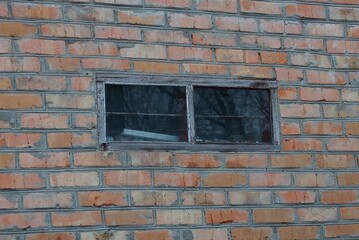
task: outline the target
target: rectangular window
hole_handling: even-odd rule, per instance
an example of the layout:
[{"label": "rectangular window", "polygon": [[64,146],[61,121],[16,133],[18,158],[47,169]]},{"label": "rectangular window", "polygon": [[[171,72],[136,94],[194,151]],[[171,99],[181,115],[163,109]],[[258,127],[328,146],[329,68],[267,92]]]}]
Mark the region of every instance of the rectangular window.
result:
[{"label": "rectangular window", "polygon": [[97,87],[99,104],[100,134],[100,140],[105,149],[162,149],[185,150],[218,150],[233,151],[262,150],[278,150],[278,121],[276,115],[276,102],[275,97],[276,85],[275,81],[265,81],[189,78],[171,78],[156,76],[149,77],[131,76],[126,77],[106,76],[98,79]]}]

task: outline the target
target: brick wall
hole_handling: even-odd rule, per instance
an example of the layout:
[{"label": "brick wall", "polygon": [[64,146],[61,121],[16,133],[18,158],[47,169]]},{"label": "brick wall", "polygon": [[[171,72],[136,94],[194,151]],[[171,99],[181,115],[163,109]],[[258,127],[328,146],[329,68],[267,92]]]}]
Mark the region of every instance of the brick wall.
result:
[{"label": "brick wall", "polygon": [[[218,240],[263,239],[359,239],[359,182],[358,163],[359,141],[359,0],[270,1],[234,0],[79,0],[49,1],[1,0],[0,5],[0,207],[0,239],[38,240],[112,239],[135,240]],[[281,124],[281,152],[254,153],[135,151],[99,152],[96,110],[95,86],[96,76],[98,72],[199,76],[217,76],[225,78],[276,80],[279,85],[278,93]]]}]

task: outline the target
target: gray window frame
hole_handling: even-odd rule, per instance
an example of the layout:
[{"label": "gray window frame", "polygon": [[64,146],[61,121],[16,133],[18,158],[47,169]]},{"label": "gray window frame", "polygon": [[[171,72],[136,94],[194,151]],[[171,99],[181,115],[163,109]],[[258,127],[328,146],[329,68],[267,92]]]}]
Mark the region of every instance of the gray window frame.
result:
[{"label": "gray window frame", "polygon": [[[207,78],[190,76],[186,77],[180,76],[143,75],[117,74],[98,74],[96,77],[96,87],[98,114],[98,120],[99,142],[103,150],[175,150],[198,151],[230,151],[237,152],[270,151],[280,151],[279,115],[277,91],[278,86],[276,80],[245,80],[229,78],[211,77]],[[113,84],[123,85],[143,85],[176,86],[186,87],[187,110],[189,113],[187,116],[189,136],[189,142],[133,142],[112,142],[106,141],[105,84],[115,85]],[[193,86],[228,87],[233,87],[251,89],[265,89],[270,90],[272,133],[272,144],[198,144],[194,143],[195,134],[194,121],[193,110]]]}]

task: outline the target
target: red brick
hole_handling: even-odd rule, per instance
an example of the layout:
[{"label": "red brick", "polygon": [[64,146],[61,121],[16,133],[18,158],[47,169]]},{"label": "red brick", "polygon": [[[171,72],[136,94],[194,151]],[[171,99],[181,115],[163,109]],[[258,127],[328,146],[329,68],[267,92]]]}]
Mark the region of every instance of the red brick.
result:
[{"label": "red brick", "polygon": [[299,187],[323,187],[334,186],[335,184],[335,176],[331,173],[314,173],[309,172],[305,173],[298,173],[294,175],[295,181],[295,185]]},{"label": "red brick", "polygon": [[292,54],[290,57],[292,65],[317,67],[324,68],[331,68],[331,64],[328,56],[323,55],[313,54],[309,53],[311,54]]},{"label": "red brick", "polygon": [[196,168],[215,168],[220,167],[220,161],[221,163],[219,156],[207,154],[176,154],[175,156],[176,158],[177,166],[181,167]]},{"label": "red brick", "polygon": [[203,48],[185,47],[181,47],[172,46],[168,47],[168,58],[171,60],[188,60],[207,61],[212,61],[212,50],[210,49]]},{"label": "red brick", "polygon": [[10,190],[21,189],[37,189],[44,188],[46,185],[45,180],[44,180],[42,175],[34,173],[27,173],[19,174],[21,173],[13,174],[7,173],[3,173],[1,174],[0,175],[0,189],[6,190],[6,189]]},{"label": "red brick", "polygon": [[77,166],[86,166],[90,167],[95,166],[104,166],[102,167],[111,166],[122,166],[122,158],[121,158],[119,153],[113,152],[80,152],[78,153],[74,153],[74,164]]},{"label": "red brick", "polygon": [[34,148],[42,145],[42,135],[38,133],[0,133],[0,148]]},{"label": "red brick", "polygon": [[95,104],[95,100],[94,100],[93,96],[87,95],[64,94],[63,94],[50,94],[46,95],[46,103],[48,108],[61,108],[82,109],[90,109],[94,108]]},{"label": "red brick", "polygon": [[106,225],[111,226],[121,226],[140,225],[144,225],[153,224],[153,212],[150,210],[120,210],[118,211],[105,211],[105,221]]},{"label": "red brick", "polygon": [[184,73],[198,74],[215,75],[224,75],[227,73],[227,69],[225,65],[204,64],[183,64],[183,69]]},{"label": "red brick", "polygon": [[233,187],[237,186],[246,185],[247,181],[246,180],[246,175],[241,173],[211,173],[207,175],[209,176],[204,177],[203,180],[203,184],[204,186],[213,187]]},{"label": "red brick", "polygon": [[303,204],[314,203],[316,200],[316,192],[314,191],[310,191],[299,190],[295,191],[281,191],[275,192],[275,201],[276,203],[293,204]]},{"label": "red brick", "polygon": [[139,151],[128,151],[127,154],[131,163],[131,166],[157,166],[162,167],[169,166],[173,166],[173,157],[171,153],[167,152],[155,151],[157,152]]},{"label": "red brick", "polygon": [[114,171],[110,171],[104,172],[104,185],[111,186],[149,186],[152,184],[151,181],[151,174],[149,171],[139,170],[141,171],[131,170],[127,171],[123,170],[117,170],[119,171],[112,170]]},{"label": "red brick", "polygon": [[338,173],[337,175],[338,185],[343,186],[359,186],[359,173]]},{"label": "red brick", "polygon": [[47,76],[23,76],[15,78],[16,88],[19,90],[65,90],[66,88],[66,82],[65,77]]},{"label": "red brick", "polygon": [[173,238],[171,232],[168,230],[157,230],[153,231],[135,231],[134,234],[134,240],[173,240]]},{"label": "red brick", "polygon": [[154,191],[152,190],[148,191],[141,190],[137,191],[132,191],[131,194],[131,199],[133,203],[134,206],[169,206],[178,205],[178,197],[176,192],[174,191]]},{"label": "red brick", "polygon": [[355,21],[359,21],[359,9],[355,8],[334,7],[333,7],[330,7],[329,10],[330,19],[338,20]]},{"label": "red brick", "polygon": [[96,69],[115,70],[122,70],[126,71],[130,69],[130,63],[128,60],[122,59],[107,59],[91,58],[87,58],[82,60],[82,64],[84,69]]},{"label": "red brick", "polygon": [[273,187],[286,186],[290,186],[292,182],[291,177],[289,173],[280,173],[273,172],[269,173],[249,173],[249,180],[250,186],[255,187]]},{"label": "red brick", "polygon": [[200,225],[202,222],[202,215],[200,210],[158,210],[157,213],[157,224],[160,225]]},{"label": "red brick", "polygon": [[110,55],[114,56],[117,55],[117,47],[115,43],[107,42],[102,42],[98,43],[89,41],[81,41],[79,42],[75,42],[68,45],[68,50],[70,54],[77,55],[87,56],[102,55]]},{"label": "red brick", "polygon": [[75,127],[80,128],[92,129],[96,127],[97,125],[97,116],[93,113],[88,114],[84,113],[85,114],[74,114],[73,117],[73,122]]},{"label": "red brick", "polygon": [[216,209],[212,210],[206,210],[205,215],[207,225],[208,224],[219,224],[238,223],[244,223],[248,221],[248,211],[244,210],[230,209]]},{"label": "red brick", "polygon": [[158,186],[179,187],[197,187],[199,186],[200,178],[198,173],[189,173],[169,172],[158,172],[156,173],[155,174],[155,185]]},{"label": "red brick", "polygon": [[96,146],[95,136],[91,133],[48,133],[47,135],[47,139],[48,147],[51,148],[81,148],[92,147]]},{"label": "red brick", "polygon": [[46,59],[49,69],[49,70],[60,71],[76,71],[80,69],[80,59],[78,58],[48,58]]},{"label": "red brick", "polygon": [[286,49],[292,48],[293,49],[300,49],[319,50],[323,50],[324,48],[324,40],[320,39],[313,39],[295,38],[285,38],[283,44]]},{"label": "red brick", "polygon": [[235,191],[229,192],[229,197],[231,205],[260,205],[271,204],[271,192],[267,191],[268,192],[262,191],[245,191],[239,190],[241,191]]},{"label": "red brick", "polygon": [[0,72],[39,72],[41,68],[40,67],[40,63],[38,59],[39,58],[31,57],[0,57]]},{"label": "red brick", "polygon": [[91,37],[91,30],[90,26],[84,25],[72,24],[52,23],[48,23],[46,24],[41,24],[41,35],[44,36],[57,37],[78,38],[86,38]]},{"label": "red brick", "polygon": [[320,151],[323,149],[323,145],[321,141],[322,140],[309,138],[294,139],[296,138],[289,139],[291,138],[287,138],[282,140],[282,147],[283,151]]},{"label": "red brick", "polygon": [[209,240],[207,239],[216,240],[220,240],[227,239],[227,236],[228,234],[226,229],[220,229],[216,228],[218,229],[203,229],[187,230],[183,231],[183,234],[184,238],[187,238],[187,236],[193,237],[193,240]]},{"label": "red brick", "polygon": [[284,52],[275,52],[263,51],[259,51],[247,50],[246,52],[245,50],[246,63],[255,64],[263,63],[264,64],[287,64],[287,54]]},{"label": "red brick", "polygon": [[282,135],[300,135],[301,133],[301,132],[300,128],[299,123],[291,122],[282,122],[281,125],[281,131]]},{"label": "red brick", "polygon": [[330,151],[359,151],[359,139],[355,138],[330,138],[332,139],[328,139],[327,145],[327,149]]},{"label": "red brick", "polygon": [[273,79],[273,70],[271,67],[251,66],[231,66],[230,71],[231,69],[231,75],[233,76],[237,76],[242,78],[246,78],[248,77],[252,78],[267,79]]},{"label": "red brick", "polygon": [[94,29],[94,33],[96,38],[112,39],[131,40],[141,40],[141,32],[139,29],[135,28],[120,27],[104,26],[95,26]]},{"label": "red brick", "polygon": [[9,213],[7,214],[1,214],[0,217],[0,229],[10,229],[17,228],[15,229],[25,230],[29,228],[40,228],[45,227],[47,226],[45,213]]},{"label": "red brick", "polygon": [[296,100],[297,98],[297,89],[295,88],[290,87],[286,88],[279,88],[278,91],[278,95],[279,99],[290,100]]},{"label": "red brick", "polygon": [[314,23],[309,23],[305,26],[306,32],[309,34],[307,35],[320,36],[335,36],[339,37],[344,36],[344,30],[342,25],[340,24],[334,24]]},{"label": "red brick", "polygon": [[227,168],[252,168],[250,167],[258,168],[262,168],[267,166],[267,156],[263,154],[226,154],[225,159]]},{"label": "red brick", "polygon": [[323,19],[325,19],[326,18],[325,9],[324,7],[315,5],[294,4],[288,4],[286,7],[286,12],[287,16],[291,17],[292,16],[303,18]]},{"label": "red brick", "polygon": [[359,36],[359,26],[355,25],[350,25],[348,26],[347,27],[347,33],[348,37],[353,38],[358,38]]},{"label": "red brick", "polygon": [[216,60],[219,62],[244,62],[244,51],[240,50],[232,49],[216,49],[215,54],[216,52]]},{"label": "red brick", "polygon": [[357,203],[358,201],[358,191],[356,190],[330,190],[326,191],[322,191],[320,201],[325,204],[336,204],[353,203]]},{"label": "red brick", "polygon": [[307,73],[307,79],[308,83],[317,84],[334,84],[341,85],[346,84],[347,80],[346,81],[346,76],[342,73],[338,73],[331,71],[320,71],[308,70]]},{"label": "red brick", "polygon": [[18,22],[1,22],[0,25],[0,36],[17,37],[26,37],[35,36],[36,32],[37,32],[36,27],[35,25],[31,24],[26,24]]},{"label": "red brick", "polygon": [[273,237],[273,231],[271,228],[267,227],[261,227],[253,228],[247,227],[245,228],[232,228],[231,231],[232,239],[235,240],[246,240],[253,239],[264,240],[269,239]]},{"label": "red brick", "polygon": [[187,191],[181,193],[181,204],[185,206],[198,205],[225,205],[226,201],[224,192],[216,191]]},{"label": "red brick", "polygon": [[50,181],[50,186],[53,187],[77,187],[94,186],[98,186],[99,184],[99,177],[97,172],[64,172],[60,173],[52,173],[49,175]]},{"label": "red brick", "polygon": [[351,4],[355,5],[359,4],[359,1],[357,0],[332,0],[333,3],[340,4]]},{"label": "red brick", "polygon": [[297,210],[298,217],[300,222],[322,222],[333,221],[337,220],[337,209],[335,208],[301,208]]},{"label": "red brick", "polygon": [[79,226],[83,227],[88,226],[93,226],[100,225],[101,223],[101,212],[99,211],[83,211],[79,212],[55,212],[51,213],[51,221],[53,226],[56,227]]},{"label": "red brick", "polygon": [[118,19],[120,23],[134,24],[137,25],[156,25],[163,26],[165,23],[164,18],[165,16],[163,12],[154,12],[148,11],[144,12],[126,11],[119,11],[118,14]]},{"label": "red brick", "polygon": [[334,63],[335,67],[340,69],[344,68],[348,68],[355,69],[359,68],[359,57],[355,56],[335,56],[334,59]]},{"label": "red brick", "polygon": [[210,45],[229,46],[234,46],[236,45],[235,36],[234,34],[230,34],[208,33],[202,33],[196,32],[195,34],[194,32],[192,36],[193,40],[193,44],[198,45]]},{"label": "red brick", "polygon": [[169,26],[179,28],[203,29],[209,29],[212,27],[212,23],[211,16],[207,15],[192,15],[176,13],[172,13],[174,14],[168,14],[168,20]]},{"label": "red brick", "polygon": [[196,0],[195,3],[195,8],[199,10],[211,11],[222,12],[237,13],[237,1],[235,0]]},{"label": "red brick", "polygon": [[23,202],[24,208],[69,208],[73,206],[74,205],[73,200],[72,194],[68,193],[32,193],[25,195],[23,198]]},{"label": "red brick", "polygon": [[359,207],[342,207],[344,208],[340,208],[340,213],[341,219],[348,220],[352,220],[359,219]]},{"label": "red brick", "polygon": [[275,168],[311,168],[312,164],[311,155],[307,154],[294,154],[289,155],[271,155],[271,166]]},{"label": "red brick", "polygon": [[173,74],[179,73],[179,64],[170,63],[156,62],[155,62],[135,61],[133,67],[136,72],[155,73],[175,73]]},{"label": "red brick", "polygon": [[305,134],[318,135],[341,135],[343,131],[342,130],[342,125],[341,123],[324,121],[305,121],[303,124],[304,132]]},{"label": "red brick", "polygon": [[250,0],[242,0],[240,1],[241,7],[241,12],[247,13],[251,13],[266,14],[281,15],[282,13],[282,8],[281,4],[277,3],[266,2],[262,2]]},{"label": "red brick", "polygon": [[279,37],[265,36],[259,36],[248,35],[244,36],[239,36],[241,45],[247,45],[252,47],[261,48],[272,48],[277,49],[281,48],[281,44],[280,39]]},{"label": "red brick", "polygon": [[30,113],[26,114],[22,114],[20,120],[20,125],[22,128],[43,129],[65,129],[69,127],[69,116],[66,114],[57,114],[37,113]]},{"label": "red brick", "polygon": [[279,238],[281,240],[304,239],[302,240],[319,239],[320,230],[319,227],[315,226],[296,226],[292,227],[280,227],[277,229]]},{"label": "red brick", "polygon": [[188,33],[187,32],[177,31],[171,31],[153,30],[154,29],[145,31],[144,32],[144,37],[146,42],[157,42],[164,43],[162,42],[175,43],[190,43],[190,37]]},{"label": "red brick", "polygon": [[107,22],[114,22],[114,14],[113,9],[109,8],[91,7],[84,7],[76,5],[71,6],[71,5],[65,9],[65,13],[67,20],[86,21]]},{"label": "red brick", "polygon": [[59,168],[70,167],[70,154],[66,152],[34,152],[32,153],[20,153],[19,156],[19,163],[22,168]]},{"label": "red brick", "polygon": [[16,18],[24,18],[45,19],[60,19],[63,17],[62,14],[61,9],[59,5],[42,4],[28,3],[12,3],[11,6],[12,12],[12,16]]},{"label": "red brick", "polygon": [[280,107],[280,113],[282,117],[297,118],[303,118],[320,117],[319,105],[317,104],[281,104]]},{"label": "red brick", "polygon": [[316,155],[316,164],[318,168],[334,169],[336,168],[340,169],[345,168],[350,168],[354,167],[354,160],[352,156],[348,155],[325,155],[321,154],[323,155]]},{"label": "red brick", "polygon": [[303,80],[303,75],[302,70],[298,69],[279,68],[275,68],[275,70],[278,82],[279,81],[299,81]]},{"label": "red brick", "polygon": [[0,205],[2,209],[14,209],[19,208],[19,197],[16,195],[12,193],[13,194],[1,194],[0,197]]},{"label": "red brick", "polygon": [[11,90],[12,88],[12,83],[10,78],[9,77],[5,77],[1,76],[0,79],[0,90]]},{"label": "red brick", "polygon": [[12,153],[1,153],[0,156],[0,169],[4,169],[15,168],[15,155]]},{"label": "red brick", "polygon": [[255,223],[290,223],[294,222],[294,213],[293,209],[287,209],[281,208],[283,209],[276,208],[278,209],[254,209],[253,212],[253,218]]},{"label": "red brick", "polygon": [[359,224],[349,224],[345,225],[334,225],[326,226],[324,227],[325,237],[333,237],[350,236],[354,237],[359,236]]},{"label": "red brick", "polygon": [[85,192],[79,192],[78,195],[79,202],[80,206],[94,206],[98,207],[115,206],[125,206],[127,205],[126,194],[125,192],[119,191],[87,191]]},{"label": "red brick", "polygon": [[165,59],[167,54],[166,53],[166,49],[164,46],[156,45],[152,45],[136,44],[132,46],[127,48],[121,48],[120,51],[120,55],[124,57],[131,58],[141,58],[160,59]]},{"label": "red brick", "polygon": [[218,29],[223,30],[237,31],[244,32],[257,32],[257,21],[254,19],[245,18],[231,17],[216,17],[215,20],[215,24]]},{"label": "red brick", "polygon": [[191,1],[189,0],[176,1],[172,0],[168,1],[169,0],[145,0],[145,4],[147,5],[160,7],[164,7],[181,8],[191,8]]},{"label": "red brick", "polygon": [[58,239],[65,240],[76,240],[76,237],[74,233],[33,233],[35,234],[30,234],[26,235],[26,240],[37,240],[41,239],[52,240],[60,240]]}]

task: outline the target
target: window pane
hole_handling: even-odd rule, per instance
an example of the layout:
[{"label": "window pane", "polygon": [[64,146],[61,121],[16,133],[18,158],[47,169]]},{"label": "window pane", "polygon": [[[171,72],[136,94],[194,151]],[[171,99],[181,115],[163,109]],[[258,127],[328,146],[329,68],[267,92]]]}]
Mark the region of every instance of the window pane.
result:
[{"label": "window pane", "polygon": [[186,92],[185,87],[163,86],[148,86],[126,85],[106,85],[106,115],[107,137],[109,141],[160,141],[187,141],[187,124],[186,101]]},{"label": "window pane", "polygon": [[250,144],[257,143],[270,143],[271,139],[270,90],[258,90],[231,88],[199,87],[195,87],[194,90],[195,127],[196,131],[196,140],[199,144],[208,142],[215,143],[246,143]]}]

